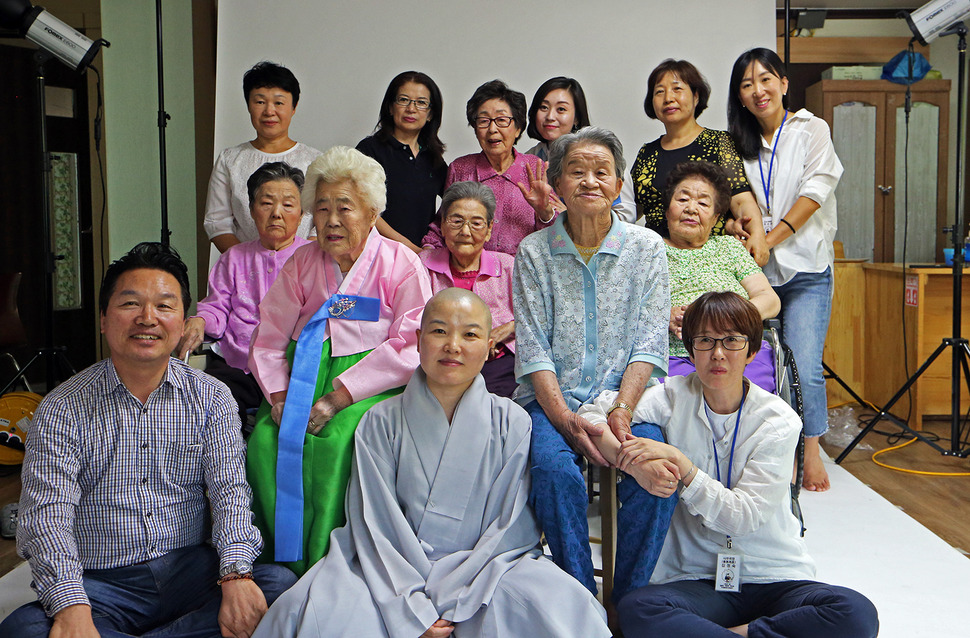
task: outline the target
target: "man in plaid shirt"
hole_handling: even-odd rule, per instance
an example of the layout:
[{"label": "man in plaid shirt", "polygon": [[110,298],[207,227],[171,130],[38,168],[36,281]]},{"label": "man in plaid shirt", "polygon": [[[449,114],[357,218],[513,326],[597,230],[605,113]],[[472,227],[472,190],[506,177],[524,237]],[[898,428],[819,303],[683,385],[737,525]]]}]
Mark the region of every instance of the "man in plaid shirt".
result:
[{"label": "man in plaid shirt", "polygon": [[17,539],[19,552],[29,563],[39,601],[21,607],[0,625],[0,636],[34,637],[140,635],[158,630],[160,636],[250,636],[271,602],[297,579],[290,571],[278,565],[252,566],[262,547],[261,535],[252,522],[251,491],[245,479],[243,442],[235,402],[225,385],[169,356],[182,336],[183,321],[191,302],[186,267],[174,250],[158,243],[143,243],[107,268],[100,293],[101,331],[110,346],[111,356],[76,375],[49,393],[37,410],[27,437]]}]

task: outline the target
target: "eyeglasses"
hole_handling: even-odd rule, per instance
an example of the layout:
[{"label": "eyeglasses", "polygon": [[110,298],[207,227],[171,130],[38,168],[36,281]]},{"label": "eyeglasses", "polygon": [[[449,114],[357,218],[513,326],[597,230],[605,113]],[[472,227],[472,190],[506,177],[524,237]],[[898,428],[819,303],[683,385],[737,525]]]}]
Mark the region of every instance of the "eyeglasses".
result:
[{"label": "eyeglasses", "polygon": [[694,350],[699,351],[708,351],[713,350],[719,341],[725,350],[738,351],[742,350],[746,347],[748,340],[748,336],[732,335],[721,338],[714,338],[705,336],[693,337],[691,340],[691,344]]},{"label": "eyeglasses", "polygon": [[508,128],[514,120],[514,118],[509,116],[500,116],[495,118],[483,117],[479,117],[475,119],[475,127],[479,129],[484,129],[489,127],[492,122],[494,122],[498,128]]},{"label": "eyeglasses", "polygon": [[459,231],[467,224],[471,229],[472,231],[479,232],[485,229],[488,225],[487,220],[478,217],[470,219],[466,219],[458,215],[454,215],[446,218],[445,222],[449,228]]},{"label": "eyeglasses", "polygon": [[430,100],[424,98],[412,99],[404,95],[398,95],[395,100],[396,105],[406,109],[409,105],[413,104],[417,110],[424,111],[430,108],[431,104]]}]

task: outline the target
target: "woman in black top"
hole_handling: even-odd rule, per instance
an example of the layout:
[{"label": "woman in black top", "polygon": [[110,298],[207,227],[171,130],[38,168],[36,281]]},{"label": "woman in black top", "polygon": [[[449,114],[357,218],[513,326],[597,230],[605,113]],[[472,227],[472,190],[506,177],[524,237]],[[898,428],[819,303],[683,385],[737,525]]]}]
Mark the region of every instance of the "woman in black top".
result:
[{"label": "woman in black top", "polygon": [[[707,161],[725,168],[732,189],[731,210],[734,218],[741,221],[748,250],[760,266],[767,262],[768,254],[760,211],[748,184],[741,159],[730,136],[726,132],[707,129],[698,124],[696,118],[706,109],[711,89],[697,68],[687,61],[667,59],[652,71],[648,80],[648,90],[644,103],[644,109],[648,117],[659,120],[665,126],[665,134],[642,147],[631,169],[638,217],[645,216],[645,225],[666,237],[667,229],[663,194],[668,174],[677,164],[687,161]],[[711,232],[716,235],[726,233],[723,217]]]},{"label": "woman in black top", "polygon": [[382,101],[378,123],[373,135],[360,141],[356,149],[377,160],[385,170],[387,181],[387,208],[377,222],[377,230],[384,236],[402,243],[417,253],[421,252],[420,243],[436,213],[436,198],[442,194],[448,166],[443,159],[444,145],[438,137],[443,108],[441,93],[434,81],[424,73],[408,70],[396,76],[389,85]]}]

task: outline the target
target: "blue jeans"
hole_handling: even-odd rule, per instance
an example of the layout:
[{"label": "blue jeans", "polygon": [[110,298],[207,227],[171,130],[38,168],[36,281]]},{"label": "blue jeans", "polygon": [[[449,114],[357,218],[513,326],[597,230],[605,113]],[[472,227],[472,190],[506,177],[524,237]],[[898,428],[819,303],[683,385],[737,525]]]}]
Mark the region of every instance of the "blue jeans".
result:
[{"label": "blue jeans", "polygon": [[810,581],[785,581],[761,584],[744,584],[739,593],[717,592],[711,580],[687,580],[659,585],[651,585],[631,592],[618,604],[618,614],[625,638],[686,638],[691,637],[730,638],[738,636],[726,628],[747,624],[749,638],[874,638],[878,632],[877,610],[866,597],[852,589]]},{"label": "blue jeans", "polygon": [[829,268],[821,273],[798,273],[788,283],[773,288],[781,300],[782,340],[793,352],[801,385],[805,430],[806,437],[819,437],[828,430],[826,386],[823,376],[822,355],[830,318],[833,287],[833,271]]},{"label": "blue jeans", "polygon": [[[595,595],[597,591],[590,551],[587,515],[587,491],[579,456],[550,422],[538,402],[534,401],[525,408],[532,418],[531,478],[532,482],[530,501],[557,565],[574,577]],[[613,596],[615,601],[628,591],[647,584],[657,561],[677,500],[676,495],[663,499],[647,493],[631,478],[625,476],[616,489],[620,505],[617,515],[617,547]],[[655,440],[663,440],[659,427],[651,424],[636,424],[631,428],[634,435]]]},{"label": "blue jeans", "polygon": [[[91,605],[94,623],[102,638],[129,638],[136,635],[157,638],[219,638],[221,633],[218,623],[221,593],[217,583],[219,560],[216,550],[206,544],[179,549],[147,562],[129,566],[102,570],[85,570],[83,584]],[[0,638],[47,638],[53,622],[38,601],[18,608],[0,624]],[[296,582],[297,578],[290,570],[275,564],[254,565],[254,580],[262,591],[268,606],[282,593]]]}]

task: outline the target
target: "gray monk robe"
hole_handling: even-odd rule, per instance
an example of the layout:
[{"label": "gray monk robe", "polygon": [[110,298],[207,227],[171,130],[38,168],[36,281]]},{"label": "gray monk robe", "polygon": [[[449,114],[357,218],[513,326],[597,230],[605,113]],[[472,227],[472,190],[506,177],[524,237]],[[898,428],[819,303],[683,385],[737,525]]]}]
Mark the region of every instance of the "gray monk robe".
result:
[{"label": "gray monk robe", "polygon": [[286,636],[419,638],[439,617],[457,623],[453,636],[498,638],[520,636],[559,638],[610,636],[603,609],[587,590],[540,553],[537,525],[527,499],[529,488],[530,417],[512,401],[488,394],[480,374],[462,397],[450,427],[441,406],[426,385],[424,372],[418,369],[403,394],[379,403],[365,414],[356,432],[354,463],[346,499],[347,525],[332,532],[330,553],[306,573],[296,585],[275,602],[261,622],[253,638]]}]

